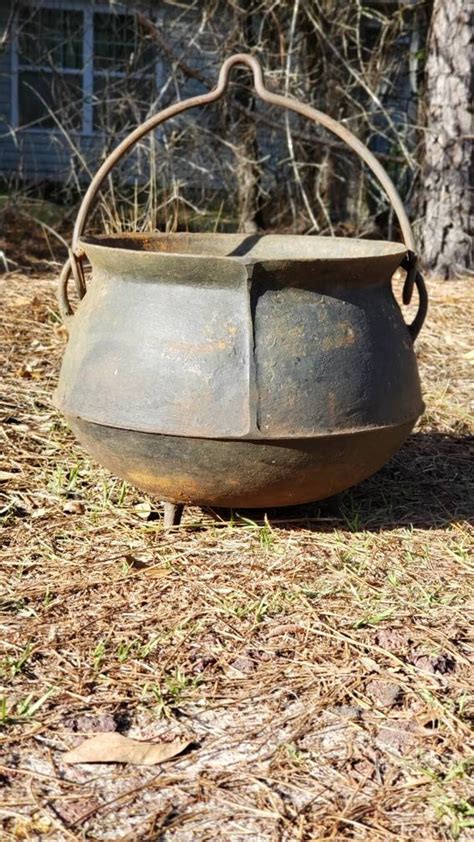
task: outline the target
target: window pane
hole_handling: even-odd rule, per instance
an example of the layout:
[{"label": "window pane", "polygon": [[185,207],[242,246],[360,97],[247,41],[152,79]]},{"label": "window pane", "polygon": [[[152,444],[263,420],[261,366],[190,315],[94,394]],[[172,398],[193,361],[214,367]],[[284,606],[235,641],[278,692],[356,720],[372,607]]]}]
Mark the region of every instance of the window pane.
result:
[{"label": "window pane", "polygon": [[94,13],[94,65],[95,69],[125,72],[144,68],[148,65],[150,72],[153,72],[154,50],[148,34],[144,29],[135,15],[106,13]]},{"label": "window pane", "polygon": [[32,64],[57,68],[82,69],[83,61],[83,12],[77,11],[54,9],[40,9],[21,6],[18,13],[18,39],[20,64]]},{"label": "window pane", "polygon": [[52,128],[58,126],[52,115],[53,113],[57,119],[66,130],[80,130],[82,126],[82,74],[62,74],[50,72],[21,71],[19,75],[19,121],[21,126],[28,125],[34,127]]},{"label": "window pane", "polygon": [[155,88],[154,79],[144,74],[140,79],[136,76],[110,77],[103,73],[94,75],[94,98],[93,119],[94,127],[109,133],[134,128],[145,119],[148,109],[155,96]]}]

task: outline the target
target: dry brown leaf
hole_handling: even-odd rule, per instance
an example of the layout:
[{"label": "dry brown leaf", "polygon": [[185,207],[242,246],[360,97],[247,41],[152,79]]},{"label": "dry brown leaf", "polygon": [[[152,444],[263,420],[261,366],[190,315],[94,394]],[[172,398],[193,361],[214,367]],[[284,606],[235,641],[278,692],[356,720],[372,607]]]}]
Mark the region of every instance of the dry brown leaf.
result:
[{"label": "dry brown leaf", "polygon": [[135,575],[144,575],[151,578],[163,578],[171,574],[172,570],[166,567],[153,565],[136,572]]},{"label": "dry brown leaf", "polygon": [[151,505],[149,501],[143,501],[134,505],[134,509],[136,513],[141,519],[146,520],[150,519],[152,514],[152,509]]},{"label": "dry brown leaf", "polygon": [[131,575],[145,575],[149,577],[161,578],[170,575],[172,572],[171,568],[165,566],[161,563],[146,562],[137,558],[130,554],[126,554],[125,558],[128,564],[133,571]]},{"label": "dry brown leaf", "polygon": [[183,752],[185,748],[189,746],[191,741],[187,739],[178,739],[168,742],[155,743],[135,740],[113,732],[104,732],[86,740],[73,749],[65,753],[62,758],[64,762],[73,764],[80,763],[127,763],[137,765],[155,765],[170,759]]},{"label": "dry brown leaf", "polygon": [[67,514],[84,514],[85,510],[85,506],[81,501],[75,500],[68,500],[63,507],[63,512]]},{"label": "dry brown leaf", "polygon": [[131,554],[126,554],[125,559],[130,568],[131,568],[135,571],[146,569],[151,562],[152,564],[152,559],[147,562],[141,559],[137,558]]},{"label": "dry brown leaf", "polygon": [[285,635],[294,634],[304,634],[308,631],[303,625],[295,623],[285,623],[287,624],[282,624],[271,627],[268,632],[268,636],[271,638],[276,637],[281,637]]},{"label": "dry brown leaf", "polygon": [[84,819],[88,817],[94,811],[100,808],[102,802],[97,798],[93,796],[85,796],[87,797],[75,800],[64,799],[51,802],[54,810],[61,819],[70,825],[78,824]]},{"label": "dry brown leaf", "polygon": [[15,307],[23,308],[29,308],[31,305],[31,299],[32,298],[20,295],[15,297],[12,301]]},{"label": "dry brown leaf", "polygon": [[76,733],[85,734],[95,734],[107,732],[116,732],[116,722],[113,715],[105,713],[93,715],[81,714],[74,716],[67,717],[64,724],[68,728]]},{"label": "dry brown leaf", "polygon": [[48,510],[43,507],[41,507],[34,510],[33,511],[31,516],[33,519],[37,519],[42,517],[46,514]]},{"label": "dry brown leaf", "polygon": [[384,708],[390,708],[399,703],[403,697],[403,690],[401,686],[395,682],[374,678],[367,683],[366,688],[366,692],[369,697],[376,706]]},{"label": "dry brown leaf", "polygon": [[62,339],[67,342],[69,336],[69,332],[66,326],[64,325],[59,325],[54,328],[54,332],[57,337]]},{"label": "dry brown leaf", "polygon": [[17,478],[20,476],[20,472],[15,472],[17,473],[0,470],[0,482],[6,481]]}]

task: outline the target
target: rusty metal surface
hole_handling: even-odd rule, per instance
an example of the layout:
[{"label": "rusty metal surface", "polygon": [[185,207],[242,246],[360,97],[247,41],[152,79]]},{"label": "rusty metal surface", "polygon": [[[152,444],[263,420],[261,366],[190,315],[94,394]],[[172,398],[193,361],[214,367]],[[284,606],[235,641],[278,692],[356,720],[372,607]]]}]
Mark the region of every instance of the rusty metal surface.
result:
[{"label": "rusty metal surface", "polygon": [[405,423],[420,415],[422,404],[413,343],[391,291],[391,276],[406,254],[403,245],[372,241],[292,236],[200,235],[158,235],[85,238],[82,242],[93,267],[94,279],[72,322],[56,397],[57,405],[68,415],[109,426],[163,434],[211,438],[295,438]]},{"label": "rusty metal surface", "polygon": [[[413,343],[426,315],[426,289],[418,269],[412,232],[405,212],[391,180],[369,150],[340,124],[308,106],[265,89],[261,69],[255,57],[237,55],[224,62],[215,91],[171,106],[133,131],[103,163],[86,193],[76,221],[72,249],[60,277],[59,302],[70,332],[55,400],[88,452],[113,472],[173,505],[191,502],[214,506],[251,507],[288,505],[322,499],[355,484],[377,470],[405,440],[423,408]],[[364,240],[289,236],[167,234],[82,237],[92,204],[111,169],[139,138],[170,117],[219,98],[227,87],[231,67],[245,63],[253,72],[256,93],[265,101],[311,118],[339,136],[367,163],[388,195],[402,230],[405,245]],[[418,313],[412,325],[405,325],[391,289],[391,276],[399,265],[406,270],[403,303],[409,303],[415,285],[419,295]],[[73,319],[67,291],[72,275],[81,302]],[[86,291],[83,265],[86,257],[92,265],[93,281]],[[169,508],[167,518],[174,519],[177,510]]]},{"label": "rusty metal surface", "polygon": [[149,253],[116,253],[113,249],[96,246],[89,251],[96,277],[72,322],[57,393],[57,403],[65,413],[112,426],[182,435],[245,436],[250,428],[249,382],[252,359],[252,344],[246,271],[238,261],[187,256],[169,261],[164,267],[162,256]]},{"label": "rusty metal surface", "polygon": [[70,418],[71,427],[86,450],[113,473],[158,499],[175,503],[194,503],[198,505],[256,508],[268,506],[288,506],[323,499],[360,482],[379,469],[403,443],[411,430],[414,422],[395,427],[314,439],[277,440],[272,442],[254,441],[196,439],[156,435],[109,428]]}]

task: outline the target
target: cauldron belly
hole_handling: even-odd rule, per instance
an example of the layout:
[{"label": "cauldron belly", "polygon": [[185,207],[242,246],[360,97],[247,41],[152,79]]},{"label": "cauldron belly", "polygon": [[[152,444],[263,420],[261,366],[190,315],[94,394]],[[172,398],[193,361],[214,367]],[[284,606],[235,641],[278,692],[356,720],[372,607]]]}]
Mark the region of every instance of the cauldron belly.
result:
[{"label": "cauldron belly", "polygon": [[357,484],[378,470],[403,444],[413,427],[416,419],[403,424],[309,438],[253,440],[190,438],[120,429],[69,417],[68,421],[74,433],[91,456],[117,476],[160,500],[213,506],[258,508],[268,506],[288,506],[324,499]]}]

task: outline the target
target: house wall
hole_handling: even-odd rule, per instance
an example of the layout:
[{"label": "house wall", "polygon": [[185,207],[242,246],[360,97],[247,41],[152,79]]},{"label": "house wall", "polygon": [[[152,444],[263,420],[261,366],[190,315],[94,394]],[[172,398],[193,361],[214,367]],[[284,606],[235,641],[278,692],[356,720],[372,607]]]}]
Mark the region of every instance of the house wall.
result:
[{"label": "house wall", "polygon": [[10,0],[4,0],[0,5],[0,33],[5,36],[5,45],[0,51],[0,170],[1,174],[7,174],[17,166],[18,158],[18,150],[10,130],[12,116],[11,111],[11,44],[6,32],[12,8]]},{"label": "house wall", "polygon": [[[10,180],[18,179],[36,182],[43,180],[64,181],[68,179],[88,180],[89,176],[75,164],[77,157],[70,145],[74,145],[87,162],[91,170],[95,170],[103,156],[104,147],[113,148],[122,136],[113,139],[107,138],[97,132],[89,135],[79,132],[71,134],[68,139],[59,129],[19,128],[15,125],[15,116],[12,106],[13,77],[15,72],[11,20],[15,0],[0,0],[0,32],[6,32],[5,45],[0,54],[0,174]],[[190,33],[188,15],[180,15],[183,19],[181,25],[174,20],[171,29],[173,33],[173,48],[177,48],[179,53],[186,54],[186,44]],[[206,89],[197,80],[190,79],[180,86],[180,95],[183,98],[201,93]],[[48,6],[55,4],[60,8],[87,8],[92,0],[48,0]],[[199,60],[199,54],[192,59],[193,68],[205,64],[205,59]],[[167,21],[163,19],[163,27],[166,31]],[[174,14],[171,8],[166,15]],[[138,165],[143,169],[143,159]],[[157,131],[158,143],[161,132]]]},{"label": "house wall", "polygon": [[0,5],[0,31],[5,32],[8,28],[5,47],[0,56],[0,174],[10,180],[17,178],[34,181],[45,179],[63,180],[70,172],[71,155],[67,143],[58,131],[36,129],[28,130],[15,129],[15,115],[13,111],[13,77],[15,72],[11,33],[12,33],[11,19],[15,0],[4,0]]},{"label": "house wall", "polygon": [[[120,181],[145,183],[154,163],[152,155],[156,155],[155,182],[171,185],[179,181],[179,193],[183,193],[182,184],[194,191],[216,192],[211,201],[220,203],[222,195],[233,197],[236,179],[240,176],[231,144],[238,141],[226,128],[229,111],[223,103],[203,110],[194,109],[155,131],[155,146],[151,156],[147,143],[119,164]],[[11,107],[13,65],[11,39],[7,37],[0,58],[0,174],[8,179],[38,182],[46,180],[79,184],[81,191],[103,158],[122,139],[122,135],[106,136],[98,132],[87,134],[76,132],[67,139],[59,129],[17,129]],[[223,33],[229,33],[231,26],[222,13],[215,16],[216,24],[205,28],[201,20],[202,7],[186,9],[184,4],[161,0],[140,0],[139,6],[148,15],[158,15],[161,36],[169,45],[174,55],[201,72],[210,80],[216,80],[222,51]],[[289,193],[296,177],[289,157],[285,131],[272,130],[264,121],[257,121],[256,156],[262,163],[258,188],[273,201],[273,195]],[[162,63],[162,69],[157,71],[163,90],[162,100],[150,105],[153,113],[171,102],[204,92],[206,88],[196,79],[187,77],[179,68],[170,75],[165,51],[158,42],[155,49]],[[338,201],[328,187],[329,204],[336,220],[355,215],[349,200],[352,193],[358,203],[359,189],[351,190],[351,165],[357,166],[356,156],[348,156],[348,166],[340,167],[341,154],[333,166],[337,171],[334,186]],[[393,118],[402,125],[411,100],[416,101],[407,76],[401,76],[383,99]],[[108,4],[106,0],[47,0],[47,5],[56,4],[58,8],[98,8],[98,3]],[[0,32],[6,26],[13,7],[19,0],[0,0]],[[325,101],[324,84],[317,87],[312,101],[315,106],[331,113],[332,103]],[[369,142],[375,153],[391,153],[390,141],[376,134]],[[417,45],[400,44],[401,56],[416,55]],[[309,127],[290,114],[289,121],[304,132],[310,132]],[[175,146],[169,141],[176,125],[180,127],[181,139]],[[254,114],[269,113],[267,106],[257,99]],[[314,159],[317,166],[322,160],[324,147],[316,146]],[[78,165],[78,155],[70,150],[72,141],[88,166]],[[269,112],[271,116],[285,128],[281,113]],[[301,203],[301,196],[295,191],[296,201]],[[35,5],[35,0],[21,0]]]}]

